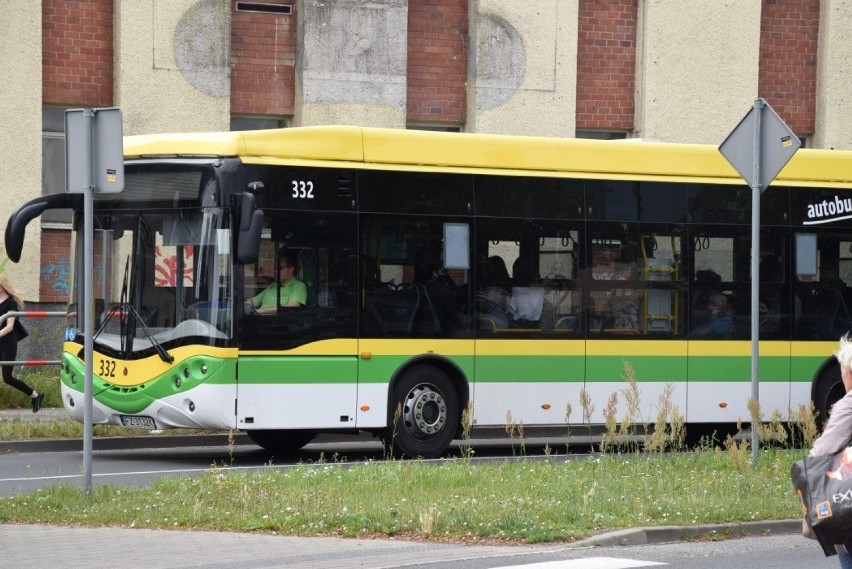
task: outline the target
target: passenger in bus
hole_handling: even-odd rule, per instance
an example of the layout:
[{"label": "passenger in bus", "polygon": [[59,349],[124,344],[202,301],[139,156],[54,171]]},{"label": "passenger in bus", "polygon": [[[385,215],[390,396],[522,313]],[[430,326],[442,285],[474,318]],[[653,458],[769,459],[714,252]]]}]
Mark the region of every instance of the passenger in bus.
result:
[{"label": "passenger in bus", "polygon": [[418,331],[425,334],[434,333],[439,333],[446,336],[451,334],[457,326],[459,319],[459,313],[456,301],[456,294],[458,287],[439,259],[441,255],[432,249],[424,249],[418,253],[415,268],[415,286],[425,292],[427,302],[422,305],[417,320]]},{"label": "passenger in bus", "polygon": [[305,284],[296,278],[298,262],[298,251],[283,248],[279,251],[278,258],[279,284],[272,283],[255,296],[246,300],[247,308],[257,314],[276,314],[278,307],[294,307],[305,306],[307,299],[307,289]]},{"label": "passenger in bus", "polygon": [[766,292],[761,292],[759,298],[759,332],[762,334],[774,334],[780,331],[781,325],[779,294],[775,291],[770,291]]},{"label": "passenger in bus", "polygon": [[692,332],[696,335],[724,335],[731,334],[735,331],[733,322],[728,312],[728,304],[727,297],[721,293],[717,292],[710,295],[708,303],[708,308],[709,316],[706,322],[695,328]]},{"label": "passenger in bus", "polygon": [[709,310],[710,301],[710,297],[719,290],[721,281],[721,276],[715,271],[711,269],[704,269],[695,271],[695,285],[697,289],[693,296],[692,309],[692,322],[703,322],[709,318],[711,314]]},{"label": "passenger in bus", "polygon": [[502,257],[494,255],[489,257],[482,267],[483,281],[486,285],[477,300],[477,310],[482,317],[492,323],[494,328],[507,328],[509,323],[508,307],[510,278],[505,262]]},{"label": "passenger in bus", "polygon": [[509,312],[511,316],[511,327],[516,328],[539,328],[543,310],[544,300],[544,286],[533,286],[539,279],[538,271],[533,267],[531,262],[527,257],[519,256],[514,263],[512,277],[513,285],[509,302]]},{"label": "passenger in bus", "polygon": [[[640,326],[639,316],[640,292],[632,288],[613,288],[609,293],[608,301],[605,310],[605,327],[623,331],[639,330]],[[633,280],[635,276],[635,265],[631,263],[619,263],[615,264],[615,273],[612,280]]]}]

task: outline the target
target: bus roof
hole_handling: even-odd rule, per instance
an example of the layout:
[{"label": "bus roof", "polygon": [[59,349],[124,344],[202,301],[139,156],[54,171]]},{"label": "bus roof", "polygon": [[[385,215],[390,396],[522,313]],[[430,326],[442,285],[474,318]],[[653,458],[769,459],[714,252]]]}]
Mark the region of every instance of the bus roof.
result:
[{"label": "bus roof", "polygon": [[[347,126],[316,126],[282,129],[209,133],[163,134],[124,137],[125,158],[182,157],[239,157],[246,163],[374,168],[410,170],[494,173],[510,175],[526,175],[720,183],[745,183],[714,146],[625,140],[613,141],[439,132]],[[852,152],[847,151],[800,149],[774,182],[794,186],[852,186]]]}]

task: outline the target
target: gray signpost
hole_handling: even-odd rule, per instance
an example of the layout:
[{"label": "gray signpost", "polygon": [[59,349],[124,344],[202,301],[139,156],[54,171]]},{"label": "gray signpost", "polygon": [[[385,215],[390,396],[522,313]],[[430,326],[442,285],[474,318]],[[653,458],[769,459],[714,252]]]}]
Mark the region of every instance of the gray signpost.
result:
[{"label": "gray signpost", "polygon": [[66,154],[66,192],[84,194],[84,267],[82,273],[83,288],[81,300],[78,289],[78,308],[80,321],[83,325],[85,374],[84,379],[84,409],[83,482],[85,495],[91,495],[92,481],[92,455],[93,355],[94,311],[93,307],[94,289],[92,281],[94,272],[93,221],[93,192],[122,192],[124,181],[122,118],[120,109],[108,108],[104,109],[74,109],[65,111]]},{"label": "gray signpost", "polygon": [[[719,147],[719,151],[737,171],[752,189],[751,290],[751,376],[752,398],[759,403],[759,277],[760,225],[760,196],[801,146],[801,141],[763,98],[758,98],[750,109]],[[752,460],[756,465],[759,449],[758,424],[751,425]]]}]

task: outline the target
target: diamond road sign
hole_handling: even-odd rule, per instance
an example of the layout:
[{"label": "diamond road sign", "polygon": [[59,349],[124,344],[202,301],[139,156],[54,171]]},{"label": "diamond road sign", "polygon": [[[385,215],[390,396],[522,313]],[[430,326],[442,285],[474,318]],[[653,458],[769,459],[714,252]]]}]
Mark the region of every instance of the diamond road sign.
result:
[{"label": "diamond road sign", "polygon": [[801,146],[801,142],[798,138],[765,100],[761,98],[752,107],[719,147],[720,152],[752,188],[759,187],[761,191],[765,190]]}]

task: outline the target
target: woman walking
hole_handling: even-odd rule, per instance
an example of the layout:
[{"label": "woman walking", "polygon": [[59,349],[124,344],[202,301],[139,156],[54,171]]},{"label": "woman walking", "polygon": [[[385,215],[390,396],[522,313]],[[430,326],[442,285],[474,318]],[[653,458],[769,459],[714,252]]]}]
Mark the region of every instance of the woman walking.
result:
[{"label": "woman walking", "polygon": [[[814,442],[809,456],[834,455],[847,447],[852,436],[852,340],[849,335],[844,335],[839,342],[839,347],[834,354],[840,366],[842,382],[846,392],[845,396],[835,403],[822,433]],[[842,569],[852,569],[852,553],[838,549],[838,558]],[[805,521],[802,532],[808,537],[812,537],[812,531]]]},{"label": "woman walking", "polygon": [[[7,317],[0,329],[0,361],[14,361],[16,357],[18,339],[15,325],[16,317]],[[11,284],[8,277],[4,274],[0,274],[0,317],[8,312],[23,309],[23,297]],[[2,365],[2,372],[3,382],[28,395],[31,399],[33,413],[40,411],[44,395],[31,388],[27,384],[13,376],[13,365]]]}]

